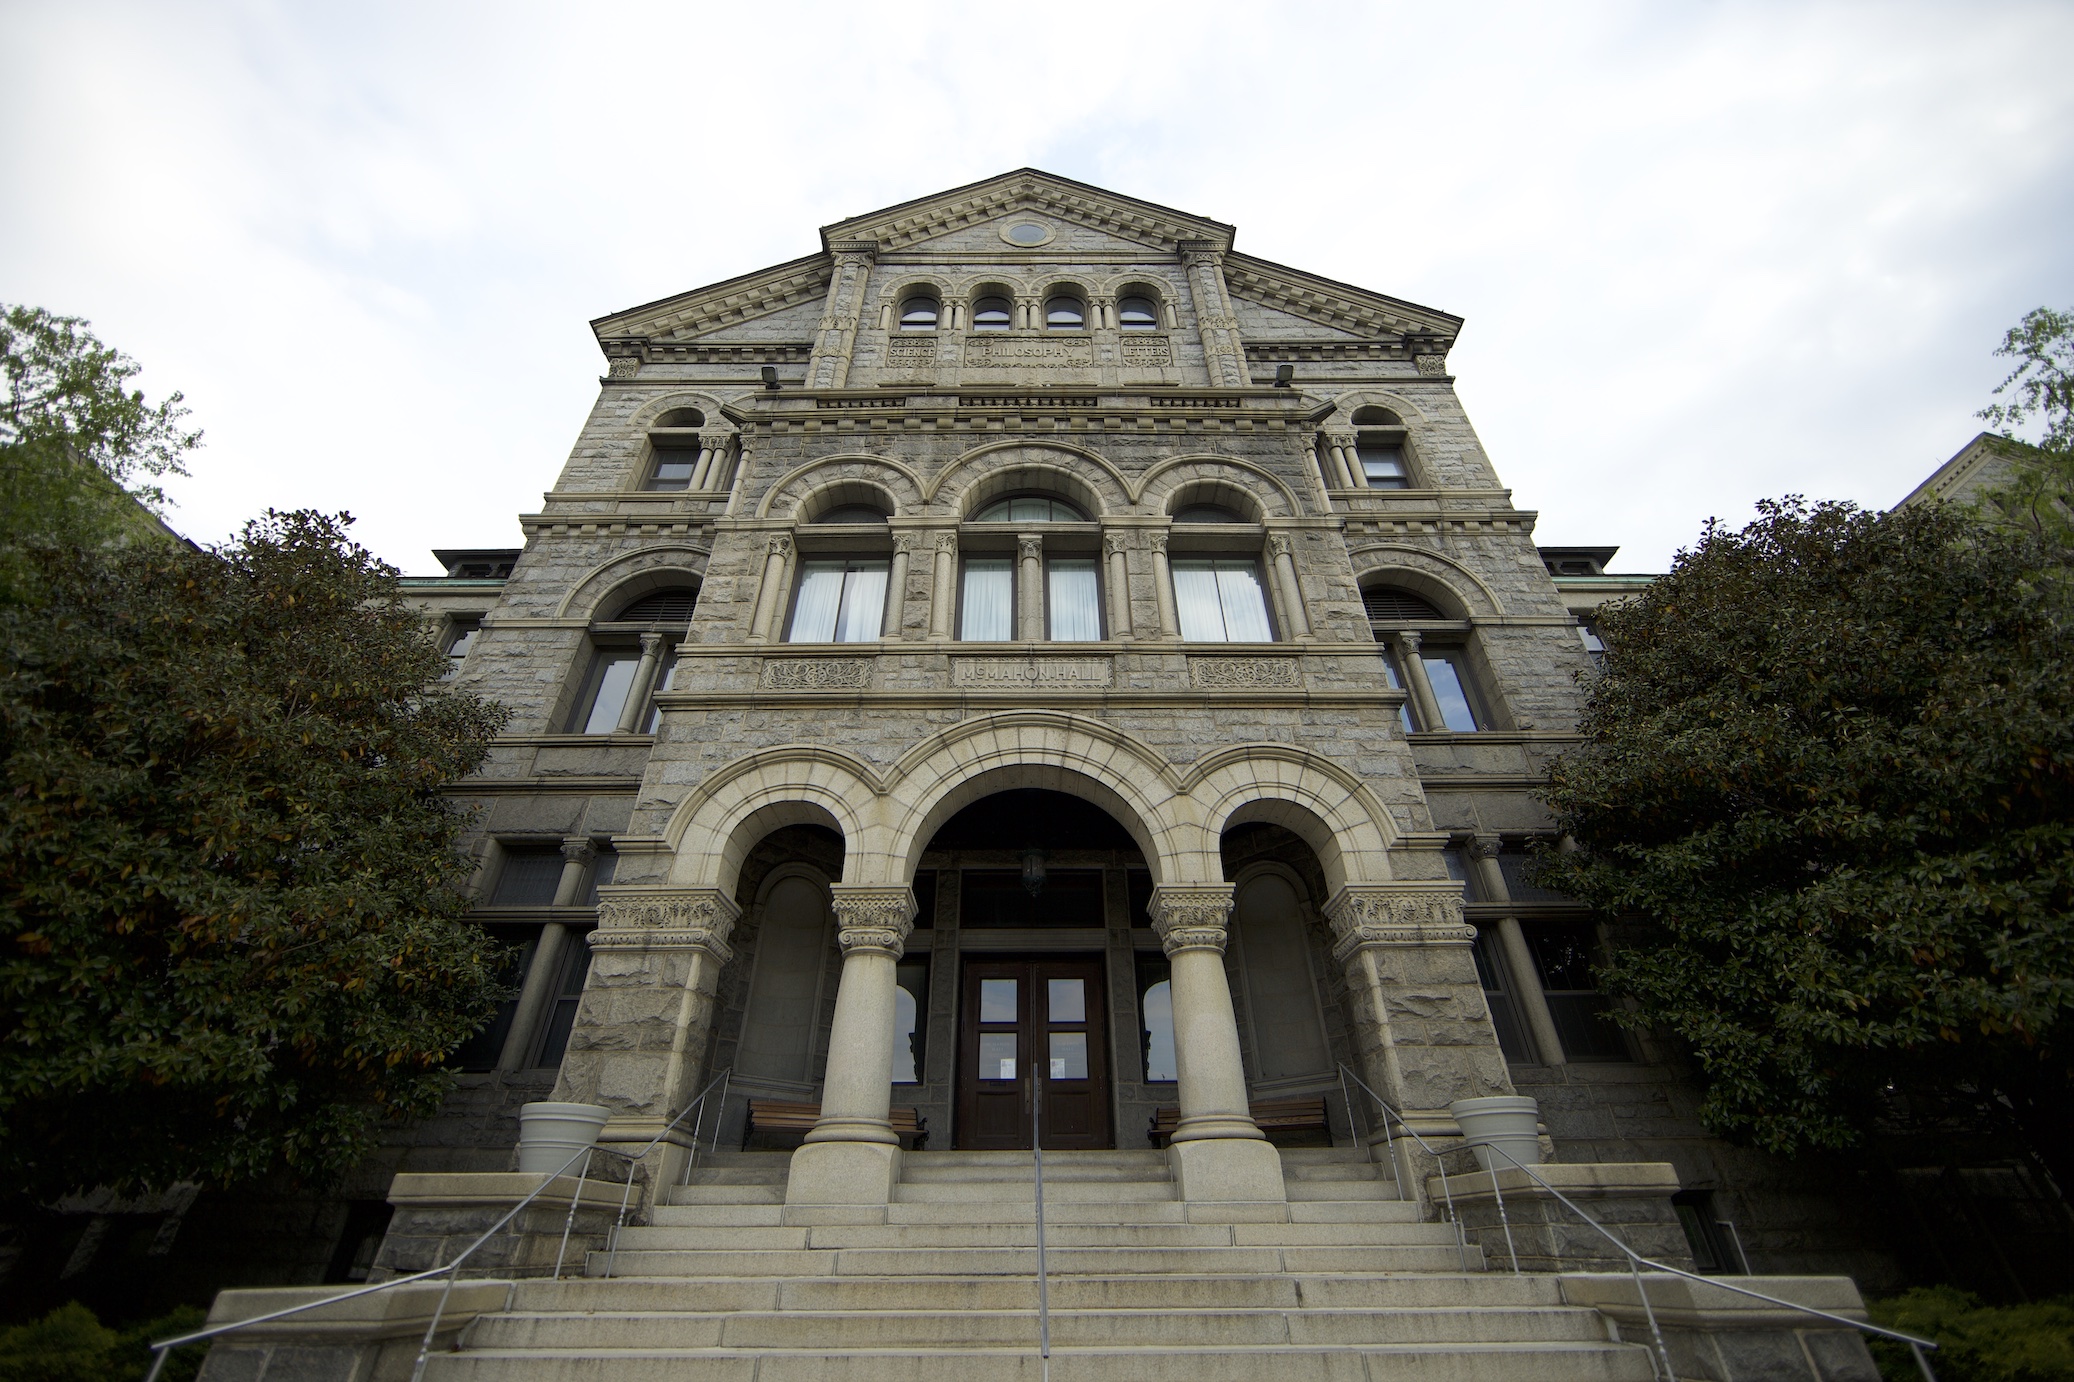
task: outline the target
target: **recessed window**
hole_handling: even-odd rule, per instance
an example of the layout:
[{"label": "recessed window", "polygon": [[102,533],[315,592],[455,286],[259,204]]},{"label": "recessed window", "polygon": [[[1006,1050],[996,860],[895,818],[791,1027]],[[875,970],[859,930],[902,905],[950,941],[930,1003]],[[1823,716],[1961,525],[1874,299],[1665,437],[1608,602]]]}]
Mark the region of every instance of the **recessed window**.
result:
[{"label": "recessed window", "polygon": [[1196,642],[1271,642],[1273,638],[1257,564],[1246,558],[1173,558],[1171,565],[1177,609],[1183,640]]},{"label": "recessed window", "polygon": [[902,331],[933,332],[938,328],[940,313],[939,303],[933,296],[917,295],[907,299],[900,305],[899,326]]},{"label": "recessed window", "polygon": [[1362,441],[1357,446],[1357,455],[1367,487],[1379,489],[1406,489],[1410,483],[1401,445]]},{"label": "recessed window", "polygon": [[1054,641],[1099,641],[1102,636],[1097,561],[1092,558],[1055,558],[1049,562],[1048,605],[1050,639]]},{"label": "recessed window", "polygon": [[806,561],[804,565],[788,641],[796,643],[877,641],[881,636],[888,579],[888,562],[882,559]]},{"label": "recessed window", "polygon": [[639,663],[638,653],[632,649],[609,649],[599,653],[593,664],[587,683],[585,696],[579,706],[572,728],[576,732],[589,735],[614,733],[632,690]]},{"label": "recessed window", "polygon": [[1588,655],[1596,666],[1603,666],[1606,652],[1606,646],[1601,636],[1594,625],[1588,622],[1580,622],[1578,627],[1581,640]]},{"label": "recessed window", "polygon": [[705,417],[702,411],[696,408],[679,408],[668,411],[657,418],[653,426],[666,429],[697,428],[705,425]]},{"label": "recessed window", "polygon": [[888,522],[888,515],[882,511],[869,505],[845,505],[828,510],[812,521],[818,524],[872,524],[883,525]]},{"label": "recessed window", "polygon": [[1125,331],[1156,331],[1160,325],[1157,305],[1152,299],[1142,296],[1126,296],[1117,302],[1117,314],[1119,327]]},{"label": "recessed window", "polygon": [[521,843],[504,845],[496,884],[489,901],[493,907],[546,906],[553,904],[558,891],[565,862],[559,843]]},{"label": "recessed window", "polygon": [[983,508],[971,521],[981,523],[1078,523],[1090,521],[1078,509],[1065,501],[1041,495],[1025,495],[999,500]]},{"label": "recessed window", "polygon": [[1236,512],[1223,506],[1210,504],[1198,504],[1184,507],[1175,511],[1172,521],[1178,524],[1238,524],[1247,521]]},{"label": "recessed window", "polygon": [[651,591],[636,598],[621,608],[610,622],[672,625],[680,627],[687,625],[696,607],[697,589],[689,586],[674,586]]},{"label": "recessed window", "polygon": [[960,639],[967,641],[1006,641],[1014,637],[1014,561],[1008,557],[971,557],[966,560],[960,610]]},{"label": "recessed window", "polygon": [[1391,586],[1369,586],[1361,592],[1366,615],[1372,621],[1399,624],[1409,621],[1440,621],[1447,617],[1429,601],[1414,592]]},{"label": "recessed window", "polygon": [[1086,320],[1085,305],[1076,297],[1061,295],[1049,299],[1045,305],[1045,322],[1048,330],[1085,330]]},{"label": "recessed window", "polygon": [[677,491],[688,490],[700,452],[697,447],[658,445],[654,447],[654,463],[645,488],[651,491]]},{"label": "recessed window", "polygon": [[990,296],[977,299],[972,308],[972,330],[976,332],[1005,332],[1011,330],[1013,318],[1013,306],[1006,297]]},{"label": "recessed window", "polygon": [[1474,732],[1484,727],[1472,699],[1472,682],[1464,650],[1428,647],[1422,649],[1420,658],[1447,731]]},{"label": "recessed window", "polygon": [[442,679],[448,679],[458,674],[480,631],[479,617],[455,618],[450,625],[446,651],[449,661],[449,666]]}]

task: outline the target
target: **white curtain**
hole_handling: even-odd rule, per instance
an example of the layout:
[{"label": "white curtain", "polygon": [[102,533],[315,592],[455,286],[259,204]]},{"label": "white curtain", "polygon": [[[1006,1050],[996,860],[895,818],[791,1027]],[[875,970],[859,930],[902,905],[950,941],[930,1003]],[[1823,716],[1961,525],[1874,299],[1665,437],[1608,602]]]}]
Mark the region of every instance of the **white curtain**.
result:
[{"label": "white curtain", "polygon": [[1171,561],[1177,609],[1183,638],[1187,641],[1214,642],[1267,642],[1273,639],[1256,565],[1245,559],[1184,558]]},{"label": "white curtain", "polygon": [[627,699],[638,664],[637,657],[613,657],[602,665],[597,689],[584,730],[584,734],[609,734],[615,730]]},{"label": "white curtain", "polygon": [[845,562],[805,562],[788,642],[801,643],[829,642],[833,640],[842,593]]},{"label": "white curtain", "polygon": [[1049,581],[1051,636],[1052,641],[1100,641],[1101,633],[1097,563],[1092,559],[1060,559],[1050,562]]},{"label": "white curtain", "polygon": [[888,576],[887,564],[882,562],[851,562],[846,570],[841,610],[835,637],[837,642],[866,642],[878,640],[882,635]]},{"label": "white curtain", "polygon": [[1013,561],[1005,558],[971,558],[966,561],[961,615],[960,638],[967,641],[1005,641],[1013,638]]}]

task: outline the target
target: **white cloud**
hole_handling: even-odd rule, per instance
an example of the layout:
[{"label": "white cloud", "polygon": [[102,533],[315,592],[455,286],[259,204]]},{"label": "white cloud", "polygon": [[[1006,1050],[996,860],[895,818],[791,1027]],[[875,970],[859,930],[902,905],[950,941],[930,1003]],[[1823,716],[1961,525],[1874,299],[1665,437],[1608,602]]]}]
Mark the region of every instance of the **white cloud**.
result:
[{"label": "white cloud", "polygon": [[147,366],[147,388],[184,388],[211,443],[178,493],[182,527],[212,538],[267,504],[351,509],[368,543],[409,570],[428,570],[430,546],[516,543],[514,513],[538,507],[596,391],[589,317],[809,252],[817,225],[1027,163],[1237,224],[1241,248],[1467,316],[1454,361],[1472,417],[1546,542],[1620,542],[1628,566],[1659,567],[1710,512],[1739,519],[1757,497],[1791,490],[1889,504],[1962,443],[1999,372],[1987,351],[2024,309],[2073,302],[2074,10],[2050,3],[1969,5],[1156,5],[791,7],[21,4],[0,8],[0,163],[12,206],[0,229],[0,297],[80,314]]}]

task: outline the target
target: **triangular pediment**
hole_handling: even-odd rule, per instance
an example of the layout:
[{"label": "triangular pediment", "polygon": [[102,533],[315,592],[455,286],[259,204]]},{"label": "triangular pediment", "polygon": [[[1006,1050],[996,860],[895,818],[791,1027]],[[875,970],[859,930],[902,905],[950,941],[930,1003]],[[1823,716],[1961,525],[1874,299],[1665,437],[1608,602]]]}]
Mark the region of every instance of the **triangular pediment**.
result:
[{"label": "triangular pediment", "polygon": [[1331,339],[1337,333],[1367,339],[1391,336],[1455,339],[1464,319],[1441,311],[1245,255],[1231,254],[1225,260],[1225,278],[1244,332],[1251,339]]},{"label": "triangular pediment", "polygon": [[[830,282],[831,268],[827,256],[817,254],[594,319],[591,324],[599,340],[645,338],[661,341],[678,341],[702,337],[767,337],[774,316],[789,313],[804,316],[796,340],[810,337]],[[760,331],[740,330],[750,323],[759,323]]]},{"label": "triangular pediment", "polygon": [[[873,242],[881,253],[957,248],[960,238],[971,238],[974,247],[998,253],[1005,247],[995,228],[1020,212],[1098,236],[1116,247],[1171,254],[1184,242],[1199,242],[1220,250],[1230,247],[1232,226],[1033,169],[1026,168],[823,227],[823,243],[831,248],[845,242]],[[1053,245],[1031,247],[1038,252],[1051,252]]]}]

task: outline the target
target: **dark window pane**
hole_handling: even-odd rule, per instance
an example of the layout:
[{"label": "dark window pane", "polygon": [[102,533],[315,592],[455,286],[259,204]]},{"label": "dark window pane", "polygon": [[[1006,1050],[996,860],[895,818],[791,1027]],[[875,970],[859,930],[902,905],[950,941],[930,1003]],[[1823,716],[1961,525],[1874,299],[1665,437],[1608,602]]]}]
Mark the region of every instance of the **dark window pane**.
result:
[{"label": "dark window pane", "polygon": [[1539,966],[1544,987],[1551,991],[1596,991],[1596,980],[1592,973],[1596,950],[1596,938],[1589,923],[1537,923],[1528,930],[1531,947]]},{"label": "dark window pane", "polygon": [[1500,853],[1498,860],[1511,900],[1515,902],[1568,902],[1572,900],[1563,895],[1539,886],[1534,880],[1538,861],[1522,846],[1509,846]]},{"label": "dark window pane", "polygon": [[616,871],[617,859],[616,851],[606,847],[598,850],[591,868],[583,905],[594,907],[600,903],[600,888],[613,882]]},{"label": "dark window pane", "polygon": [[487,1023],[450,1055],[449,1064],[465,1072],[485,1072],[494,1069],[502,1051],[516,1011],[519,991],[537,945],[539,927],[511,928],[492,928],[492,938],[512,945],[498,974],[498,981],[507,991],[507,996]]},{"label": "dark window pane", "polygon": [[1157,306],[1151,299],[1140,296],[1130,296],[1118,300],[1117,309],[1119,326],[1124,330],[1154,330],[1159,326]]},{"label": "dark window pane", "polygon": [[547,906],[554,902],[564,862],[559,846],[509,845],[504,847],[504,855],[490,902],[491,906]]},{"label": "dark window pane", "polygon": [[914,929],[933,929],[937,904],[937,874],[933,871],[918,871],[912,885],[917,909],[913,922]]},{"label": "dark window pane", "polygon": [[589,966],[590,954],[585,933],[573,932],[565,939],[561,972],[554,1002],[548,1014],[538,1054],[533,1062],[535,1068],[555,1069],[561,1064],[580,1001]]}]

